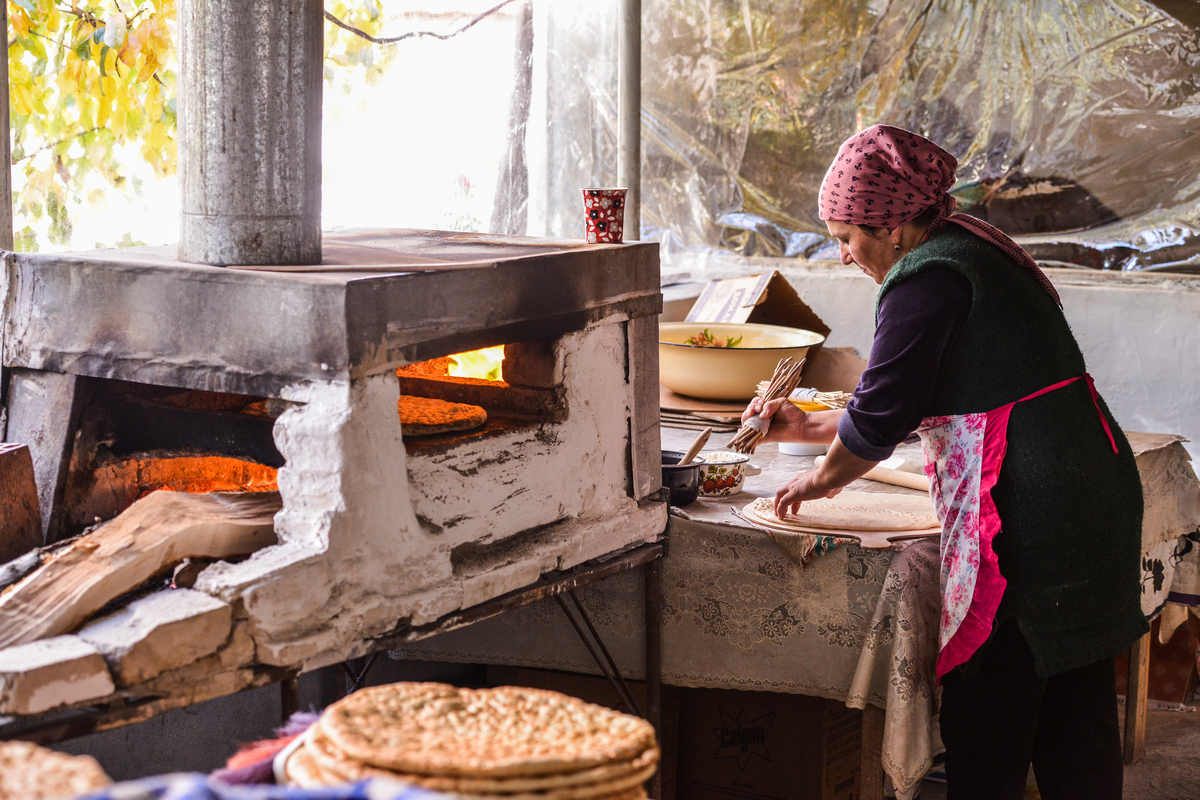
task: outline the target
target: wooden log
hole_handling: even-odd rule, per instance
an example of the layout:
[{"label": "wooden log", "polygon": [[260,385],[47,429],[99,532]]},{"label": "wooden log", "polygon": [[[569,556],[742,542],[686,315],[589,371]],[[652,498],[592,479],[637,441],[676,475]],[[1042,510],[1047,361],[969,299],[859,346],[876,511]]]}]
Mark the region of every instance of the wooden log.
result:
[{"label": "wooden log", "polygon": [[51,543],[59,539],[59,523],[62,515],[58,507],[64,491],[69,462],[81,411],[89,392],[87,379],[73,375],[19,368],[13,370],[7,403],[8,411],[6,441],[27,444],[30,449],[38,494],[42,527],[42,543]]},{"label": "wooden log", "polygon": [[0,445],[0,563],[8,562],[40,546],[43,540],[40,508],[30,449],[24,444],[6,443]]},{"label": "wooden log", "polygon": [[247,555],[276,542],[272,518],[282,505],[277,493],[223,493],[195,494],[160,491],[143,498],[107,524],[50,555],[48,561],[0,598],[0,648],[70,632],[109,602],[186,558],[224,558]]}]

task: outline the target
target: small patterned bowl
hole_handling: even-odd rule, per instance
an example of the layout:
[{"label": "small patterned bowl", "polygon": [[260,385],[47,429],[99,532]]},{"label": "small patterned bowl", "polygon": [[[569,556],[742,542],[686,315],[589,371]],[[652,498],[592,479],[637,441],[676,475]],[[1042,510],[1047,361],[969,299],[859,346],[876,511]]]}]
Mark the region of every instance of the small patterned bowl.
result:
[{"label": "small patterned bowl", "polygon": [[697,458],[702,461],[699,478],[700,494],[704,496],[727,496],[739,493],[742,489],[747,472],[746,467],[751,456],[727,451],[700,452]]}]

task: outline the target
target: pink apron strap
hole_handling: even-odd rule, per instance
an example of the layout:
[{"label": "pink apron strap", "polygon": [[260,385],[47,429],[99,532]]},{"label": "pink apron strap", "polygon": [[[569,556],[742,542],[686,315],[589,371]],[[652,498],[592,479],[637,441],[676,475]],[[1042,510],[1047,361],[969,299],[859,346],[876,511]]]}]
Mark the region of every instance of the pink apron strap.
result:
[{"label": "pink apron strap", "polygon": [[1086,372],[1082,375],[1056,383],[1018,400],[1017,402],[1027,401],[1074,383],[1082,378],[1086,380],[1093,404],[1115,454],[1119,452],[1115,439],[1108,422],[1101,410],[1098,403],[1099,394],[1095,387],[1092,376]]}]

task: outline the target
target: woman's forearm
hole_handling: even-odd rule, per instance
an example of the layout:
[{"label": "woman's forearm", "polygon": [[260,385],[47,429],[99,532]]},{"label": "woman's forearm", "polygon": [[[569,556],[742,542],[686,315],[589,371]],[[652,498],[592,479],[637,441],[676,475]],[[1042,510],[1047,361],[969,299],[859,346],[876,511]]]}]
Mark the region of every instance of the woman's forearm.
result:
[{"label": "woman's forearm", "polygon": [[861,476],[879,463],[867,460],[856,455],[842,444],[841,440],[835,438],[825,458],[816,471],[814,478],[816,485],[827,490],[840,489]]},{"label": "woman's forearm", "polygon": [[845,409],[832,409],[827,411],[809,412],[805,415],[804,421],[797,432],[799,438],[794,439],[793,441],[815,444],[832,444],[837,435],[839,418],[845,413]]}]

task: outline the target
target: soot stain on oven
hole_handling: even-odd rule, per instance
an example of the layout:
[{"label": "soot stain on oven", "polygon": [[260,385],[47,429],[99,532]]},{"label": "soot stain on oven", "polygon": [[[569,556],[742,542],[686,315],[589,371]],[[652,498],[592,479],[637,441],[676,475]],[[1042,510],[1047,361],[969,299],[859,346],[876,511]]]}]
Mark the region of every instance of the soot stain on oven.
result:
[{"label": "soot stain on oven", "polygon": [[490,571],[506,565],[520,562],[561,536],[559,530],[567,520],[560,519],[548,524],[528,529],[495,542],[467,542],[453,548],[450,555],[452,572],[455,576],[471,575]]}]

